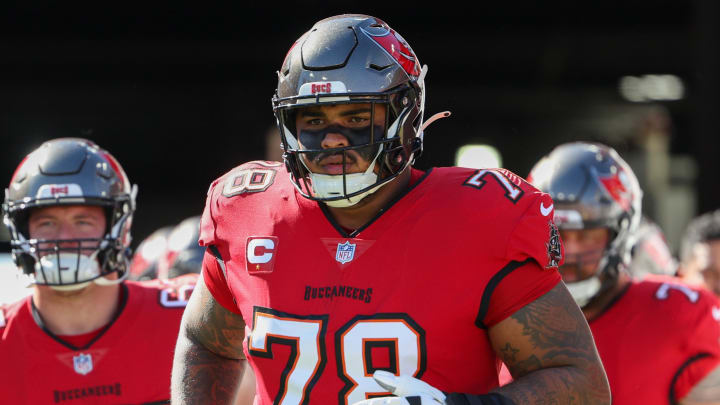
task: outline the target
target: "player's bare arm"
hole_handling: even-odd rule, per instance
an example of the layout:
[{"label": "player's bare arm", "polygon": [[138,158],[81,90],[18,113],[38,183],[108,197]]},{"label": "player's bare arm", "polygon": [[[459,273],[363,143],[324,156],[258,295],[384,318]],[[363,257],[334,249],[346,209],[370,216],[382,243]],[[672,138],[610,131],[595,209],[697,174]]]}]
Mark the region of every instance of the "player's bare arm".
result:
[{"label": "player's bare arm", "polygon": [[214,299],[204,283],[201,276],[189,301],[183,317],[176,349],[172,373],[172,404],[231,404],[235,399],[246,362],[242,349],[245,324],[242,317],[227,310]]},{"label": "player's bare arm", "polygon": [[692,389],[680,402],[681,405],[720,405],[720,366],[718,366],[709,374],[695,386]]},{"label": "player's bare arm", "polygon": [[516,312],[490,329],[490,336],[495,350],[505,363],[515,381],[496,391],[510,398],[517,404],[610,404],[610,392],[608,382],[585,318],[564,285],[560,283],[546,294]]}]

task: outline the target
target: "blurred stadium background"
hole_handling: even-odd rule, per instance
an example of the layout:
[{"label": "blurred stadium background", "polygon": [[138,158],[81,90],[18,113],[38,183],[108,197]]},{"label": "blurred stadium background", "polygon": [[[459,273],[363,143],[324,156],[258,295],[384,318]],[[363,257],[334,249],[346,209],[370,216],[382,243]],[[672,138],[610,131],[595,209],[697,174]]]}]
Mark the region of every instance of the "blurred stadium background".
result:
[{"label": "blurred stadium background", "polygon": [[201,212],[209,182],[241,162],[273,156],[279,141],[271,136],[274,123],[270,101],[276,82],[275,74],[292,42],[320,18],[347,12],[368,13],[384,19],[408,40],[423,64],[428,64],[426,117],[443,109],[454,112],[451,118],[432,124],[425,137],[425,152],[417,167],[454,165],[459,148],[468,145],[484,145],[479,155],[500,157],[501,165],[525,177],[533,164],[556,144],[571,140],[597,140],[614,146],[634,167],[645,191],[645,213],[663,228],[674,252],[687,221],[696,214],[720,207],[719,97],[720,12],[717,0],[668,1],[664,0],[517,2],[434,2],[425,7],[413,2],[308,1],[298,2],[147,2],[143,4],[100,2],[71,6],[63,2],[4,2],[0,7],[0,170],[4,189],[20,159],[44,141],[59,136],[88,137],[113,153],[139,188],[134,246],[157,229]]}]

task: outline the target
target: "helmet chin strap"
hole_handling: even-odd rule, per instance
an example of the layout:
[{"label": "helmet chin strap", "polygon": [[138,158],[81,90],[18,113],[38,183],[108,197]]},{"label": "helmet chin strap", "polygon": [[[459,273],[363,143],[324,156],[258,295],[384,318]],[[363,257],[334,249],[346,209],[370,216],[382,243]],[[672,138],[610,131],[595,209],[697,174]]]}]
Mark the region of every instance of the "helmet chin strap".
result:
[{"label": "helmet chin strap", "polygon": [[126,279],[128,278],[129,272],[130,271],[125,271],[124,274],[116,279],[109,279],[105,277],[107,276],[102,276],[93,280],[93,282],[101,286],[107,286],[116,285],[122,282]]}]

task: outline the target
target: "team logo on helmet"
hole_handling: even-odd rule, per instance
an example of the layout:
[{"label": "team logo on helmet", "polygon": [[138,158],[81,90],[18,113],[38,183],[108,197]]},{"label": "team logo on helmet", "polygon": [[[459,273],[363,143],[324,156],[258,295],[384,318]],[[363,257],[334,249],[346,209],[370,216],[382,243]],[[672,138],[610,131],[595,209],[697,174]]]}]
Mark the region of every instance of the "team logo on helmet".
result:
[{"label": "team logo on helmet", "polygon": [[338,243],[337,248],[336,255],[336,259],[339,263],[343,264],[352,261],[354,258],[356,244],[351,244],[348,240],[344,243]]},{"label": "team logo on helmet", "polygon": [[89,354],[80,353],[79,355],[73,357],[73,363],[74,369],[77,373],[82,375],[86,375],[92,371],[93,367],[92,356]]},{"label": "team logo on helmet", "polygon": [[419,76],[421,71],[419,63],[415,54],[403,37],[390,28],[383,24],[383,26],[386,30],[384,33],[376,34],[371,33],[362,28],[360,30],[380,46],[411,76],[415,77]]},{"label": "team logo on helmet", "polygon": [[43,184],[38,190],[36,196],[37,199],[46,198],[71,197],[82,197],[83,195],[82,188],[77,184]]},{"label": "team logo on helmet", "polygon": [[627,176],[624,171],[618,168],[618,171],[612,175],[598,178],[612,198],[626,211],[630,210],[632,203],[632,196],[628,182]]}]

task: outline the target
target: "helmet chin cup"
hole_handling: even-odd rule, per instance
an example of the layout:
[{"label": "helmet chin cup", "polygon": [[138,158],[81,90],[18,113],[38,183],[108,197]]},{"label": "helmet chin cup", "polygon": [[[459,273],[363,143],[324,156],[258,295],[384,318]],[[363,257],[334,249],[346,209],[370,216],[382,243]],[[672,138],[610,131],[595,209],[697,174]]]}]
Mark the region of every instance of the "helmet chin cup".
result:
[{"label": "helmet chin cup", "polygon": [[93,280],[100,276],[100,268],[97,258],[97,250],[89,256],[78,253],[61,252],[56,254],[45,255],[38,260],[35,265],[35,280],[37,284],[48,285],[55,289],[65,291],[83,288]]},{"label": "helmet chin cup", "polygon": [[[332,207],[347,207],[355,205],[366,196],[374,192],[386,183],[379,184],[375,187],[371,187],[377,183],[377,176],[374,172],[375,165],[377,160],[377,155],[366,171],[362,173],[332,175],[320,174],[310,172],[309,176],[312,183],[313,196],[325,200],[326,204]],[[356,195],[341,199],[333,200],[326,200],[338,197],[350,195],[365,189],[367,190]]]}]

